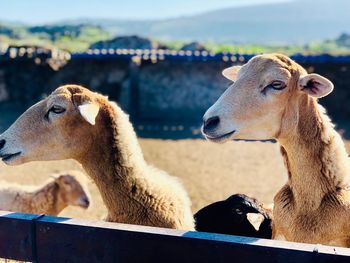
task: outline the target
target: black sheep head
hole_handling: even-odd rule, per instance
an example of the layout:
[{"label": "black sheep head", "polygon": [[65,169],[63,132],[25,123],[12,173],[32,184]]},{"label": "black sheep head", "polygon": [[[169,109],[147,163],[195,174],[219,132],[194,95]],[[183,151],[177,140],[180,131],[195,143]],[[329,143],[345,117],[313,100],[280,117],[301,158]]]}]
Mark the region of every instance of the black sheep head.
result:
[{"label": "black sheep head", "polygon": [[242,194],[236,194],[231,196],[227,199],[222,201],[216,202],[205,207],[200,210],[194,215],[196,224],[196,230],[199,231],[235,235],[262,238],[271,238],[272,234],[271,225],[271,219],[267,212],[263,209],[261,204],[255,199]]}]

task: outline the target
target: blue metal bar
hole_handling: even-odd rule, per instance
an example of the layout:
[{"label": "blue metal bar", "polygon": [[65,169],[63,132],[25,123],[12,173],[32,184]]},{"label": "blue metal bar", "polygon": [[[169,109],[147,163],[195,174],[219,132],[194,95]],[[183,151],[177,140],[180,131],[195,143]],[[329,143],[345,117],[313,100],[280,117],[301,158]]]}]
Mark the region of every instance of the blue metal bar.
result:
[{"label": "blue metal bar", "polygon": [[[237,63],[244,63],[256,54],[244,54],[224,52],[216,53],[205,51],[194,51],[154,49],[150,50],[136,49],[91,49],[84,52],[78,52],[70,54],[67,52],[62,52],[61,56],[68,60],[71,59],[82,59],[87,58],[98,59],[111,58],[130,59],[134,57],[137,57],[143,61],[147,61],[156,62],[164,60],[175,61],[219,61]],[[295,54],[289,57],[296,61],[303,63],[350,63],[350,55],[333,55],[327,54],[311,55]],[[0,58],[5,56],[13,59],[26,58],[28,54],[34,55],[43,53],[40,48],[11,47],[5,53],[4,51],[0,52]],[[57,56],[56,52],[53,56]],[[50,57],[52,54],[48,54]]]}]

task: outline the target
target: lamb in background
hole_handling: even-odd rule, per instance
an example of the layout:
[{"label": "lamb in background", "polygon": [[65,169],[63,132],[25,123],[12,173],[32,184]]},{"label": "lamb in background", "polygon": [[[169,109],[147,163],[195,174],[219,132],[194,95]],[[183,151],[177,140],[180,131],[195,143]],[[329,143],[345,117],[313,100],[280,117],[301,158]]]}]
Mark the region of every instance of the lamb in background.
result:
[{"label": "lamb in background", "polygon": [[45,214],[53,216],[57,216],[63,209],[70,205],[77,206],[87,209],[90,203],[88,195],[88,192],[76,178],[81,173],[77,171],[70,171],[68,172],[64,172],[56,175],[42,186],[39,187],[35,186],[27,186],[15,184],[11,184],[6,182],[1,183],[0,192],[0,210],[38,214]]}]

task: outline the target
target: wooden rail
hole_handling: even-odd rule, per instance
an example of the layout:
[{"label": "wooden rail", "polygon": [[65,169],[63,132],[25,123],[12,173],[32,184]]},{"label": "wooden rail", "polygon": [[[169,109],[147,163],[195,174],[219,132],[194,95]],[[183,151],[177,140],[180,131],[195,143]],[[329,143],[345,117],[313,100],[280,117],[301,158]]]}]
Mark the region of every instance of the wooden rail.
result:
[{"label": "wooden rail", "polygon": [[184,263],[189,262],[257,262],[261,263],[268,262],[296,262],[300,263],[307,262],[350,262],[350,249],[334,247],[250,238],[197,232],[188,232],[168,229],[93,221],[7,212],[0,212],[0,257],[17,260],[39,262],[132,262],[178,262]]}]

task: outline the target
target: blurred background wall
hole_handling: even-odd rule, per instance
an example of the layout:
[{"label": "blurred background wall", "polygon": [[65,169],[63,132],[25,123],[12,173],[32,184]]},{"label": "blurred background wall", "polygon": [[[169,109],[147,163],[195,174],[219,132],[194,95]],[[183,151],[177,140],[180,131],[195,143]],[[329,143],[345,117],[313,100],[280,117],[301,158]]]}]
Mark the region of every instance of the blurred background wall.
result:
[{"label": "blurred background wall", "polygon": [[[199,135],[194,130],[200,126],[203,113],[220,95],[231,83],[220,75],[223,69],[234,64],[241,64],[247,61],[250,56],[227,54],[210,54],[204,50],[194,56],[194,51],[182,53],[178,51],[167,57],[165,49],[161,52],[153,50],[153,55],[146,55],[144,50],[137,55],[135,50],[123,49],[109,50],[108,54],[102,51],[97,54],[91,53],[82,53],[70,54],[64,51],[55,51],[47,49],[40,50],[26,47],[10,47],[8,52],[0,57],[0,102],[9,107],[15,107],[20,110],[32,104],[48,94],[57,87],[69,83],[79,84],[109,96],[113,100],[119,103],[123,109],[129,113],[137,127],[142,129],[139,133],[146,135],[145,125],[158,126],[159,132],[164,130],[164,125],[169,126],[168,130],[187,136],[195,136]],[[337,57],[323,56],[300,56],[295,58],[310,72],[316,72],[325,76],[334,82],[336,89],[331,95],[321,100],[335,120],[345,122],[350,114],[350,104],[346,102],[350,99],[350,57],[344,56]],[[148,132],[155,134],[154,130]]]}]

